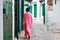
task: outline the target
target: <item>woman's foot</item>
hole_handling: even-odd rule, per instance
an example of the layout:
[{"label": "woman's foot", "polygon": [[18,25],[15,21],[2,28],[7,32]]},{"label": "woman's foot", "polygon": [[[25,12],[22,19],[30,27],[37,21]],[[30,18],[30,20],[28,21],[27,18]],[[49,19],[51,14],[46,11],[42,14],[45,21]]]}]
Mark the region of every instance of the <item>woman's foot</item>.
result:
[{"label": "woman's foot", "polygon": [[27,36],[24,36],[24,39],[27,39]]},{"label": "woman's foot", "polygon": [[30,39],[30,35],[29,34],[28,39]]}]

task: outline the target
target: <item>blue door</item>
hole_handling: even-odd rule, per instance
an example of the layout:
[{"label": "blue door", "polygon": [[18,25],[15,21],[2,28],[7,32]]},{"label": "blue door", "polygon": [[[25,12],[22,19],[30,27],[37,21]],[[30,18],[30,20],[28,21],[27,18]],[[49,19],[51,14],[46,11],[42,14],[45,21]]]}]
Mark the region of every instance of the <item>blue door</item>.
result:
[{"label": "blue door", "polygon": [[32,13],[32,6],[29,6],[30,11],[29,9],[30,13]]}]

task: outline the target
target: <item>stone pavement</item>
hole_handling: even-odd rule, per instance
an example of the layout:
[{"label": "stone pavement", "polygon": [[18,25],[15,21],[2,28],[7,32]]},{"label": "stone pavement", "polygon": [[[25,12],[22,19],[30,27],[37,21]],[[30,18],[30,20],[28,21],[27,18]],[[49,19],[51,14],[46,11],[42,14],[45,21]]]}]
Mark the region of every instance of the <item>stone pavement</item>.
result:
[{"label": "stone pavement", "polygon": [[[34,21],[32,27],[31,32],[31,36],[30,40],[60,40],[60,33],[56,33],[49,31],[47,31],[46,27],[42,24],[36,21]],[[24,31],[22,31],[20,35],[19,33],[19,39],[17,40],[28,40],[23,38],[24,36]]]},{"label": "stone pavement", "polygon": [[[47,32],[46,27],[42,24],[39,23],[35,21],[35,23],[34,21],[32,27],[31,32],[31,36],[30,40],[48,40],[47,37]],[[24,33],[24,32],[23,30],[19,36],[19,39],[17,40],[26,40],[28,39],[23,39]]]},{"label": "stone pavement", "polygon": [[60,32],[53,32],[49,31],[48,34],[48,40],[60,40]]}]

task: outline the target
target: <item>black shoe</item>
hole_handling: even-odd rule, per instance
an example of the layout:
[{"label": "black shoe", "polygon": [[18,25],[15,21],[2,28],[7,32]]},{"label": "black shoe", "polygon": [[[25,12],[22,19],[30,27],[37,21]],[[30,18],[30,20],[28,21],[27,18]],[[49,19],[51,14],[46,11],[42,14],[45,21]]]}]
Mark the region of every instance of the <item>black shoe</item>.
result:
[{"label": "black shoe", "polygon": [[28,36],[28,39],[30,39],[30,36]]}]

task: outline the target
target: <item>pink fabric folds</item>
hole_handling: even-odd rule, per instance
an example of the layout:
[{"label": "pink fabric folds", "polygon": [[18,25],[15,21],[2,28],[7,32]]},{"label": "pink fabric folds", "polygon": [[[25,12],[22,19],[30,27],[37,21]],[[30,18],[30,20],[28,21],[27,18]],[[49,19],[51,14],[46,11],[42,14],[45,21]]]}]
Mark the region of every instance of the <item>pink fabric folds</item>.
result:
[{"label": "pink fabric folds", "polygon": [[32,24],[32,17],[31,13],[27,12],[25,14],[24,12],[23,21],[24,28],[25,36],[30,35]]}]

